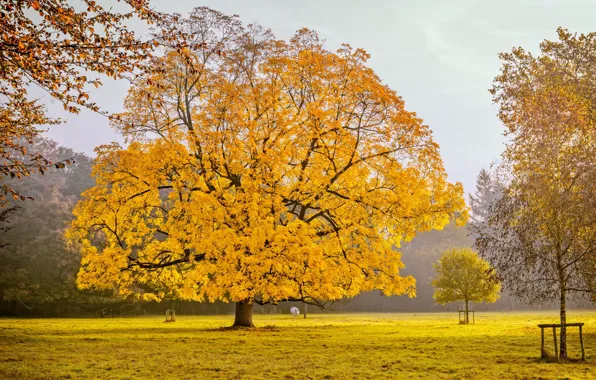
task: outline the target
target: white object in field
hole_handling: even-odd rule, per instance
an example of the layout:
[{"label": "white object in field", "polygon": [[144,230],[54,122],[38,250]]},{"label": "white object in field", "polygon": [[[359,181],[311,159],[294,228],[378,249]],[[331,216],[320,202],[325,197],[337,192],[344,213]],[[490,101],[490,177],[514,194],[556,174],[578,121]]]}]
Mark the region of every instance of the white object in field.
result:
[{"label": "white object in field", "polygon": [[290,313],[295,317],[296,317],[300,314],[300,310],[296,307],[292,307],[290,310]]}]

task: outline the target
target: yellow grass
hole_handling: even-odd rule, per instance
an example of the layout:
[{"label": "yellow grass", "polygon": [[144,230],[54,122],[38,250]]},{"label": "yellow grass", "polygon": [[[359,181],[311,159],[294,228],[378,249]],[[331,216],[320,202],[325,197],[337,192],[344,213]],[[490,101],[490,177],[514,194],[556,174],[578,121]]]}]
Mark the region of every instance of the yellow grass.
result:
[{"label": "yellow grass", "polygon": [[[220,329],[232,323],[232,316],[179,317],[176,323],[163,323],[164,317],[85,319],[0,319],[0,379],[321,379],[596,379],[596,312],[571,311],[570,322],[585,322],[584,335],[587,363],[575,362],[561,364],[540,362],[540,332],[537,323],[557,323],[556,312],[494,313],[478,313],[475,325],[458,325],[456,314],[324,314],[295,319],[288,315],[255,315],[256,329],[240,330]],[[578,334],[575,328],[568,338],[571,357],[580,357]],[[552,336],[547,335],[549,347],[552,352]]]}]

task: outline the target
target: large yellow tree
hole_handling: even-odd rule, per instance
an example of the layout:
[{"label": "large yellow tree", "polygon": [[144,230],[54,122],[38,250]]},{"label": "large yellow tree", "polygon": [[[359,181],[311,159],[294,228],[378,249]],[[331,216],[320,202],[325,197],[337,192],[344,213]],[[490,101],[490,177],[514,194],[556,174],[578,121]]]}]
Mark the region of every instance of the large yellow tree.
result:
[{"label": "large yellow tree", "polygon": [[163,74],[143,78],[130,90],[117,126],[132,142],[125,150],[116,145],[99,147],[94,173],[98,185],[84,193],[68,236],[82,249],[83,258],[78,280],[80,287],[115,288],[123,295],[140,295],[146,299],[173,297],[184,299],[237,302],[235,326],[252,326],[252,305],[294,299],[319,305],[376,288],[388,295],[415,295],[415,278],[400,276],[400,253],[394,249],[420,231],[442,228],[454,218],[467,218],[462,185],[447,183],[437,144],[420,118],[404,109],[404,102],[366,66],[367,53],[345,45],[335,53],[326,50],[314,32],[302,29],[289,41],[278,41],[267,31],[255,26],[244,28],[237,19],[205,8],[196,8],[189,18],[172,26],[166,33],[186,35],[188,48],[169,51],[154,64],[164,66]]}]

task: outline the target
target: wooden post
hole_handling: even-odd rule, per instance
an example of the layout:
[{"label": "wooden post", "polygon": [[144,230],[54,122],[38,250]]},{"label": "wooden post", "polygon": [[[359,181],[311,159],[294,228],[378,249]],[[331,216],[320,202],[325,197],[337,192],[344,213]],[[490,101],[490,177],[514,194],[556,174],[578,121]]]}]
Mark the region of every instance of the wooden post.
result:
[{"label": "wooden post", "polygon": [[582,325],[579,325],[579,332],[580,342],[582,354],[582,360],[585,361],[585,354],[583,342],[582,327]]},{"label": "wooden post", "polygon": [[558,349],[557,342],[556,331],[556,327],[553,326],[552,330],[553,332],[554,344],[555,352],[555,356],[558,362]]},{"label": "wooden post", "polygon": [[166,318],[165,322],[174,322],[176,321],[175,310],[173,309],[167,309],[166,312]]},{"label": "wooden post", "polygon": [[544,346],[544,329],[545,328],[541,327],[541,358],[544,359],[546,358],[546,354]]}]

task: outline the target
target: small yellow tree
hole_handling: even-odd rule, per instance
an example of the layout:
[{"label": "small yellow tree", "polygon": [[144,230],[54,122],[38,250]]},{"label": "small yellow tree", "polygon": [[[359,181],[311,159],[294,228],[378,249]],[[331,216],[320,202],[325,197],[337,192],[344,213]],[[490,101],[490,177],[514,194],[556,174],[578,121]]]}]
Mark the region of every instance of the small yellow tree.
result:
[{"label": "small yellow tree", "polygon": [[477,253],[469,248],[454,248],[444,252],[441,257],[435,265],[436,275],[431,284],[435,287],[434,298],[437,303],[443,304],[463,300],[465,303],[465,323],[469,322],[468,314],[469,312],[469,302],[483,303],[481,302],[493,303],[498,299],[501,286],[488,262],[479,257]]}]

